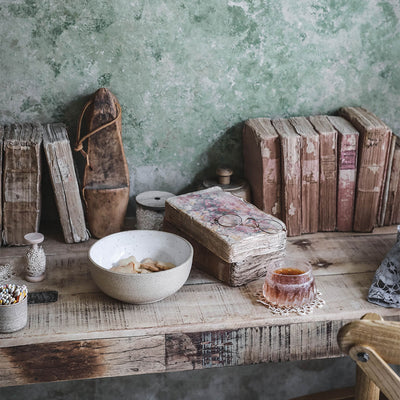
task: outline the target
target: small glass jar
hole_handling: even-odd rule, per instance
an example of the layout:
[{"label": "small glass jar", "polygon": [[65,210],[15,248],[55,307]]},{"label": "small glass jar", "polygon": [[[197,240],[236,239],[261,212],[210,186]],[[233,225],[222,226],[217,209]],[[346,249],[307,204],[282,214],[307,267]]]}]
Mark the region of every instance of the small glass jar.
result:
[{"label": "small glass jar", "polygon": [[263,288],[263,295],[268,302],[273,305],[285,307],[296,307],[308,304],[315,300],[317,292],[311,265],[307,261],[294,259],[286,257],[271,264],[267,271]]}]

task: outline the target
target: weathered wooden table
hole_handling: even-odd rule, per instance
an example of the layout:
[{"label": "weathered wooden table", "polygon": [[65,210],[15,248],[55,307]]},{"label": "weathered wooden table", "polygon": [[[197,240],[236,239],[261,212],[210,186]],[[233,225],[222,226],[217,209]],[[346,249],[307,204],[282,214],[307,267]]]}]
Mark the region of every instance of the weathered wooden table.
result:
[{"label": "weathered wooden table", "polygon": [[[59,292],[58,301],[50,303],[28,305],[28,323],[25,329],[11,334],[0,334],[0,386],[18,385],[31,383],[197,369],[258,363],[336,357],[340,355],[336,341],[337,331],[343,324],[368,312],[378,312],[386,318],[400,321],[400,310],[382,308],[366,302],[366,297],[374,272],[396,240],[396,227],[378,229],[374,234],[319,233],[289,239],[287,251],[309,259],[313,263],[317,285],[327,305],[306,316],[291,315],[287,316],[274,315],[256,300],[254,293],[262,287],[262,279],[238,288],[232,288],[194,269],[186,285],[176,294],[158,303],[141,306],[121,303],[99,292],[91,278],[88,269],[87,250],[94,240],[81,244],[67,245],[61,240],[47,238],[44,245],[47,256],[47,279],[40,283],[27,283],[30,292],[54,290]],[[0,263],[12,262],[17,270],[21,267],[26,248],[0,248]]]}]

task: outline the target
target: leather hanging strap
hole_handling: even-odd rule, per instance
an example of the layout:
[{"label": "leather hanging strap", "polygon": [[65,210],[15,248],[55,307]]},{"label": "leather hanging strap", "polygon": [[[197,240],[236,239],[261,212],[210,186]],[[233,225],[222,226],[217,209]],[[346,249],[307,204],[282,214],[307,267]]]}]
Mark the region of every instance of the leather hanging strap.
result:
[{"label": "leather hanging strap", "polygon": [[115,123],[121,119],[121,108],[118,102],[116,103],[117,111],[117,115],[114,119],[107,123],[91,131],[81,138],[80,135],[83,118],[89,106],[93,104],[93,100],[89,100],[85,105],[79,119],[78,125],[76,145],[75,146],[74,151],[80,152],[85,157],[87,165],[89,165],[89,161],[87,152],[83,148],[83,142],[89,138],[93,135]]}]

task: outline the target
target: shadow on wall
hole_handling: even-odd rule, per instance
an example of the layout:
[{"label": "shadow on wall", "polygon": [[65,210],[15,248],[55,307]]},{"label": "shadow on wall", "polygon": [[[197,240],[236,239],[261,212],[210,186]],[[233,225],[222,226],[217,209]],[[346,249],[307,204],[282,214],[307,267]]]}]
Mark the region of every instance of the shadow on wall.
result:
[{"label": "shadow on wall", "polygon": [[194,176],[191,186],[189,185],[180,191],[180,194],[202,189],[202,184],[205,179],[216,179],[216,169],[221,166],[229,166],[234,172],[234,177],[243,177],[243,164],[242,141],[242,134],[244,122],[240,122],[231,127],[214,142],[210,146],[207,151],[200,155],[194,162],[207,165]]}]

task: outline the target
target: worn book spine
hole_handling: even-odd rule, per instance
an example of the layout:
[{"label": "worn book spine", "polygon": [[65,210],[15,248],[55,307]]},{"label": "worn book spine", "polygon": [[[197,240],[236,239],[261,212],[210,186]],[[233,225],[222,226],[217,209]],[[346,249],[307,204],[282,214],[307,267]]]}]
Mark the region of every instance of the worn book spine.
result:
[{"label": "worn book spine", "polygon": [[319,215],[317,204],[319,204],[319,138],[318,134],[314,129],[310,122],[304,117],[294,117],[289,119],[290,122],[301,137],[301,152],[300,156],[301,162],[301,204],[302,226],[302,233],[314,233],[318,231],[318,223]]},{"label": "worn book spine", "polygon": [[322,115],[308,117],[310,121],[319,135],[320,139],[320,184],[319,188],[320,192],[319,205],[319,231],[335,231],[336,227],[337,205],[337,132],[330,122],[327,116]]},{"label": "worn book spine", "polygon": [[[375,225],[379,226],[383,226],[386,211],[388,195],[391,167],[393,161],[393,157],[396,139],[392,133],[389,139],[388,150],[386,154],[383,176],[382,184],[379,196],[378,208]],[[387,127],[382,120],[378,118],[375,114],[368,110],[361,107],[361,110],[367,117],[371,122],[378,129],[387,129],[388,132],[391,129]]]},{"label": "worn book spine", "polygon": [[3,189],[2,191],[3,185],[2,183],[3,181],[2,177],[3,173],[3,167],[2,169],[3,163],[3,150],[4,130],[4,126],[0,124],[0,248],[2,244],[2,241],[1,236],[3,221],[3,216],[2,218],[3,212],[3,206],[2,208],[3,200],[2,202],[3,196]]},{"label": "worn book spine", "polygon": [[396,142],[393,156],[393,160],[391,168],[390,180],[388,194],[388,198],[385,216],[384,225],[389,225],[396,224],[400,223],[400,171],[400,141],[399,138]]},{"label": "worn book spine", "polygon": [[271,121],[280,137],[281,148],[282,200],[282,218],[286,224],[288,236],[296,236],[300,235],[302,231],[301,208],[301,165],[300,161],[301,137],[297,134],[295,130],[288,120],[284,119],[279,119]]},{"label": "worn book spine", "polygon": [[47,124],[45,128],[43,142],[44,150],[49,167],[50,175],[64,238],[66,243],[75,243],[87,240],[89,237],[86,227],[84,213],[78,185],[70,143],[65,125],[61,123],[55,124]]},{"label": "worn book spine", "polygon": [[376,225],[378,213],[382,196],[385,177],[385,168],[387,165],[387,153],[389,150],[391,135],[390,129],[380,121],[371,117],[370,113],[360,107],[344,107],[339,110],[339,114],[351,122],[360,133],[359,146],[359,155],[355,210],[354,219],[353,230],[359,232],[371,232]]},{"label": "worn book spine", "polygon": [[341,117],[337,116],[329,116],[329,120],[338,132],[338,154],[337,199],[337,230],[345,232],[353,230],[353,225],[357,168],[359,133],[348,121]]},{"label": "worn book spine", "polygon": [[396,137],[393,133],[389,142],[389,147],[385,163],[384,174],[384,184],[382,186],[379,203],[377,219],[377,226],[384,226],[385,216],[387,211],[387,207],[391,174],[394,154],[396,143]]},{"label": "worn book spine", "polygon": [[280,161],[281,163],[279,137],[275,129],[272,125],[271,120],[266,118],[258,118],[246,121],[243,130],[243,141],[244,173],[246,178],[250,184],[253,198],[253,203],[263,211],[276,217],[281,219],[281,184]]},{"label": "worn book spine", "polygon": [[43,133],[43,127],[39,124],[15,124],[10,126],[6,126],[4,138],[4,154],[3,187],[4,198],[3,199],[3,240],[6,245],[25,245],[24,235],[30,232],[38,231],[40,222],[41,202],[41,145]]}]

